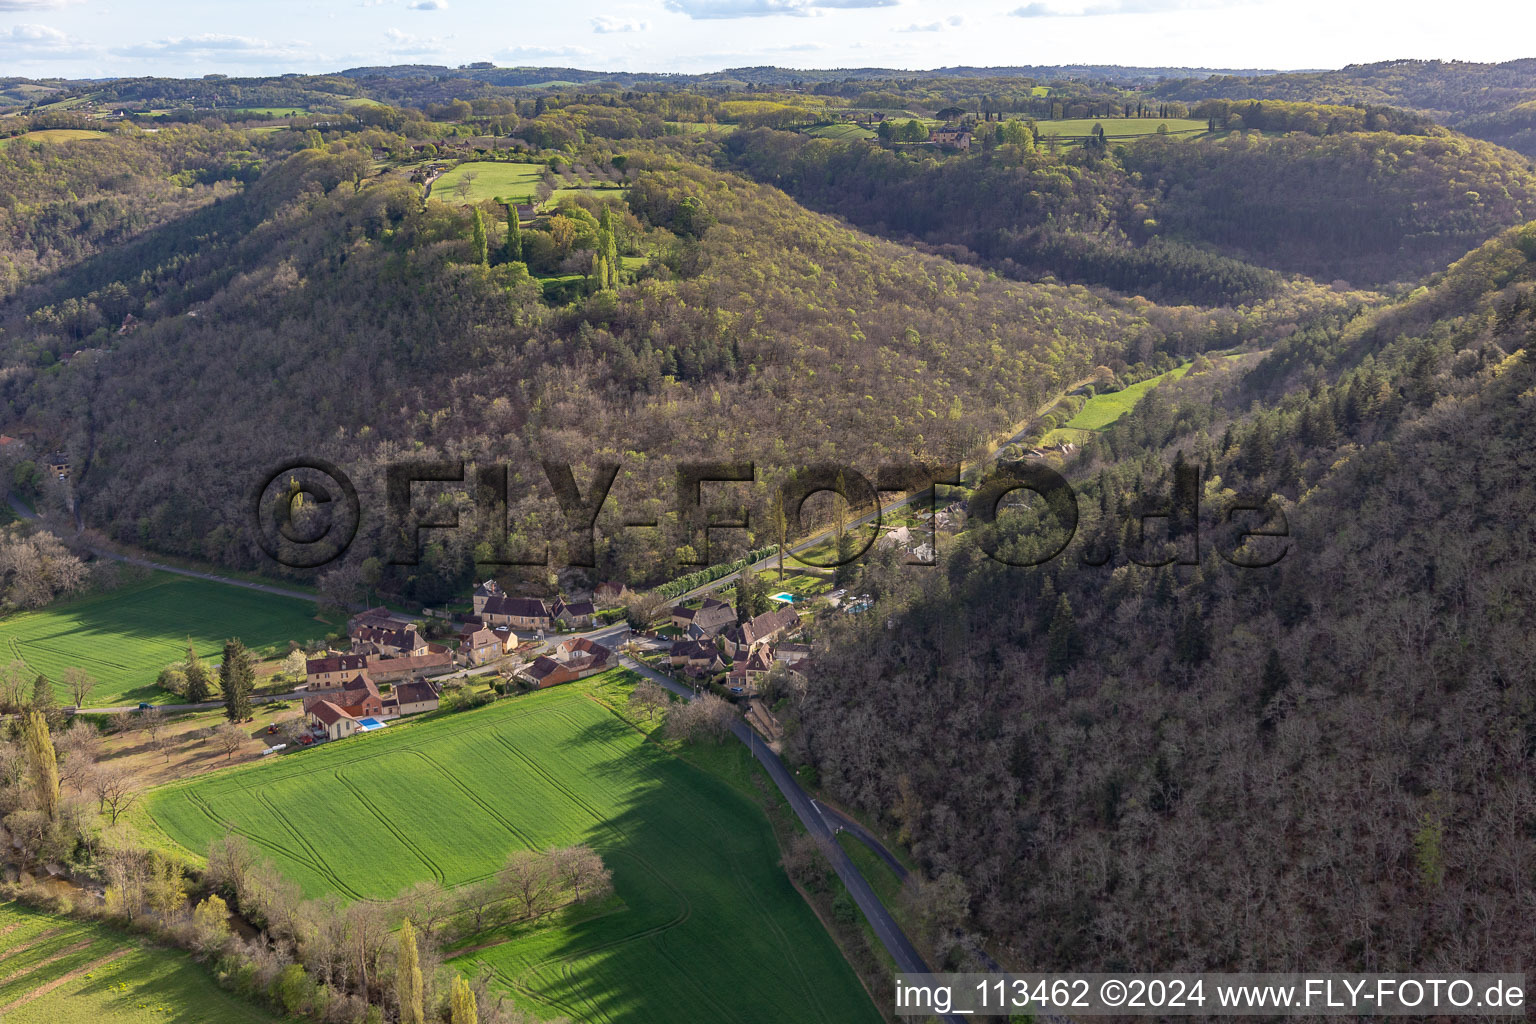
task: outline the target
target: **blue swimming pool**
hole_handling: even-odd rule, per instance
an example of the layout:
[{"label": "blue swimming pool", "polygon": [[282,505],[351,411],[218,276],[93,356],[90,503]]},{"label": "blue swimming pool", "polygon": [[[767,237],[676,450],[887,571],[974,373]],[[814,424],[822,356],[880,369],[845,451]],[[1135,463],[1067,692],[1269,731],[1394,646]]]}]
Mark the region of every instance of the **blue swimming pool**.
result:
[{"label": "blue swimming pool", "polygon": [[770,595],[770,599],[773,600],[793,604],[796,596],[788,592],[781,592],[781,593]]}]

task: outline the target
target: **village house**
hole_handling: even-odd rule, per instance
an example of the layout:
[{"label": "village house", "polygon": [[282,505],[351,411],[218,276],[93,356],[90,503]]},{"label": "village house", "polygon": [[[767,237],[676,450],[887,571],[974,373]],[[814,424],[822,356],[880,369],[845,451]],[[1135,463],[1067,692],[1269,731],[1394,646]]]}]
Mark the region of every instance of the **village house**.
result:
[{"label": "village house", "polygon": [[381,606],[376,606],[355,614],[348,619],[348,629],[349,635],[355,630],[365,627],[385,629],[399,627],[401,623],[388,608]]},{"label": "village house", "polygon": [[775,660],[792,666],[811,657],[812,649],[810,645],[801,643],[780,643],[773,646],[773,656]]},{"label": "village house", "polygon": [[594,590],[594,603],[601,608],[612,608],[622,604],[630,597],[630,591],[623,582],[601,582]]},{"label": "village house", "polygon": [[400,657],[409,657],[426,653],[429,642],[412,626],[390,628],[362,625],[350,631],[352,653],[373,654],[383,654]]},{"label": "village house", "polygon": [[329,704],[355,719],[370,717],[382,718],[385,713],[384,702],[377,685],[368,675],[360,673],[343,683],[340,691],[324,696],[312,696],[305,699],[304,705],[307,713],[320,704]]},{"label": "village house", "polygon": [[509,632],[504,635],[489,627],[482,626],[467,626],[460,634],[458,640],[458,659],[461,664],[472,666],[484,665],[502,656],[507,652],[506,637],[511,636],[515,647],[515,636]]},{"label": "village house", "polygon": [[507,626],[515,630],[547,630],[553,627],[550,609],[543,600],[535,598],[515,598],[503,595],[488,596],[477,614],[485,624],[496,626]]},{"label": "village house", "polygon": [[960,126],[945,126],[931,130],[929,138],[934,145],[944,148],[966,151],[970,148],[972,139],[970,131]]},{"label": "village house", "polygon": [[360,730],[361,726],[357,719],[329,700],[319,699],[307,709],[307,719],[312,729],[322,733],[330,740],[342,739]]},{"label": "village house", "polygon": [[711,675],[725,668],[726,663],[714,641],[679,639],[672,642],[669,652],[669,662],[675,668],[682,668],[688,675],[705,676]]},{"label": "village house", "polygon": [[[391,696],[393,705],[393,714],[403,716],[434,711],[440,706],[441,688],[435,683],[424,678],[399,683],[394,686]],[[390,709],[386,707],[387,714]]]},{"label": "village house", "polygon": [[760,644],[778,639],[792,632],[800,626],[800,617],[792,606],[786,606],[757,616],[747,622],[725,631],[723,635],[726,650],[733,655],[749,650]]},{"label": "village house", "polygon": [[552,614],[553,619],[566,628],[582,628],[591,626],[596,614],[596,609],[591,601],[580,601],[568,603],[563,601],[558,601]]},{"label": "village house", "polygon": [[578,637],[566,641],[557,647],[553,654],[539,657],[519,673],[540,689],[581,679],[604,671],[614,663],[614,651],[587,638]]},{"label": "village house", "polygon": [[323,657],[306,660],[306,687],[312,690],[336,687],[346,680],[366,670],[367,657],[364,653],[356,654],[329,654]]},{"label": "village house", "polygon": [[49,456],[46,463],[48,473],[55,475],[57,479],[62,480],[68,478],[70,471],[70,463],[67,455],[61,452],[56,452]]},{"label": "village house", "polygon": [[736,622],[736,612],[731,605],[713,598],[706,598],[700,608],[690,609],[680,604],[672,608],[672,623],[689,639],[705,639],[714,637]]},{"label": "village house", "polygon": [[738,651],[733,660],[732,667],[726,683],[735,694],[756,694],[758,686],[758,682],[770,669],[775,662],[771,645],[765,643],[748,651]]},{"label": "village house", "polygon": [[472,604],[474,613],[477,617],[482,614],[487,601],[494,597],[500,597],[504,596],[502,589],[494,580],[486,580],[477,586],[472,595]]}]

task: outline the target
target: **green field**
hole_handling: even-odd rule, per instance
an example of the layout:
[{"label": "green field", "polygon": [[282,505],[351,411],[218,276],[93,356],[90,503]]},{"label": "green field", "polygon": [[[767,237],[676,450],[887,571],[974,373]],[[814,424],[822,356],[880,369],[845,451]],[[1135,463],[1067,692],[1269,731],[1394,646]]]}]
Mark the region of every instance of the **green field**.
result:
[{"label": "green field", "polygon": [[665,124],[687,134],[728,133],[736,130],[738,126],[733,123],[717,123],[713,124],[701,122],[666,121]]},{"label": "green field", "polygon": [[[1117,392],[1098,394],[1087,400],[1082,409],[1062,426],[1051,431],[1042,439],[1041,444],[1054,444],[1064,440],[1076,440],[1079,433],[1091,433],[1111,424],[1130,411],[1145,394],[1168,380],[1176,380],[1188,373],[1192,363],[1186,363],[1175,369],[1131,385]],[[1241,358],[1242,352],[1221,357],[1229,360]]]},{"label": "green field", "polygon": [[140,1024],[172,1022],[242,1022],[270,1024],[275,1018],[219,989],[209,974],[184,953],[139,945],[138,940],[102,925],[49,915],[12,902],[0,903],[0,1018],[8,1024],[64,1024],[69,1021],[96,1024]]},{"label": "green field", "polygon": [[841,139],[872,139],[876,137],[876,132],[858,125],[849,123],[841,123],[818,126],[807,130],[805,134],[818,138]]},{"label": "green field", "polygon": [[94,130],[78,129],[43,129],[24,133],[11,139],[0,140],[0,145],[15,141],[34,142],[61,142],[91,140],[106,138],[108,133]]},{"label": "green field", "polygon": [[224,111],[226,113],[284,117],[289,116],[306,116],[310,113],[305,107],[243,107],[241,108],[230,108]]},{"label": "green field", "polygon": [[[475,203],[500,197],[532,199],[539,183],[548,169],[546,165],[487,161],[462,163],[450,169],[434,182],[432,192],[435,197],[444,201]],[[468,195],[461,198],[456,187],[466,174],[473,174]]]},{"label": "green field", "polygon": [[54,681],[61,703],[72,701],[59,682],[65,668],[81,667],[99,683],[87,698],[89,706],[112,706],[168,699],[172,696],[155,686],[155,679],[165,664],[183,659],[189,636],[200,655],[219,656],[224,640],[236,635],[253,649],[324,637],[328,626],[314,618],[314,606],[307,602],[210,581],[157,572],[145,581],[34,611],[14,614],[0,621],[0,660],[24,659],[32,672],[44,674]]},{"label": "green field", "polygon": [[446,717],[413,722],[243,769],[172,785],[151,794],[144,812],[151,823],[188,850],[199,852],[229,828],[249,837],[312,897],[333,891],[347,898],[388,898],[415,881],[433,877],[453,886],[490,876],[512,850],[585,842],[597,849],[613,872],[617,898],[598,913],[579,913],[460,956],[460,970],[487,967],[523,1008],[584,1021],[878,1022],[877,1013],[835,945],[780,868],[777,842],[761,809],[745,795],[748,754],[738,745],[709,749],[710,772],[677,758],[591,698],[602,690],[621,700],[623,687],[612,675]]},{"label": "green field", "polygon": [[1159,124],[1166,124],[1170,134],[1183,135],[1206,132],[1208,123],[1204,120],[1173,118],[1161,119],[1151,118],[1083,118],[1058,120],[1037,120],[1036,124],[1041,136],[1055,136],[1065,139],[1078,139],[1088,137],[1096,124],[1103,125],[1107,139],[1129,139],[1156,134]]}]

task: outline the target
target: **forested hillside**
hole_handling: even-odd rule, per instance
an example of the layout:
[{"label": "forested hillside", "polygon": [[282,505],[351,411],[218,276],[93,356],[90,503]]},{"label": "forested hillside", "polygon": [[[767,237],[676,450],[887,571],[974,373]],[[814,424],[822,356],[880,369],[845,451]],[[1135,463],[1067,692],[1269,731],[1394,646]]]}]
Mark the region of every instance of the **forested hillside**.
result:
[{"label": "forested hillside", "polygon": [[[511,464],[515,550],[526,550],[560,520],[535,459],[572,459],[583,488],[595,461],[612,458],[626,466],[608,506],[614,520],[675,510],[672,476],[677,460],[756,459],[768,479],[774,466],[831,459],[866,468],[890,458],[957,459],[1021,420],[1058,388],[1108,360],[1118,364],[1285,335],[1317,314],[1359,300],[1320,290],[1241,315],[1097,297],[1081,289],[1010,282],[859,234],[796,206],[780,192],[707,170],[664,148],[628,154],[630,231],[650,249],[649,263],[625,282],[562,307],[546,301],[520,261],[481,265],[474,243],[477,218],[493,254],[504,248],[498,208],[421,200],[421,188],[397,174],[374,174],[365,148],[344,140],[275,159],[248,189],[31,286],[2,309],[9,366],[3,396],[17,429],[75,453],[73,488],[85,523],[129,543],[245,568],[260,565],[244,506],[254,478],[284,459],[319,456],[345,468],[380,511],[383,465],[404,456]],[[420,571],[391,582],[404,592],[435,600],[462,589],[476,574],[476,544],[506,539],[472,527],[435,543]],[[672,572],[683,539],[674,530],[604,529],[603,571],[646,581]],[[383,516],[366,516],[356,561],[385,548]],[[764,484],[751,501],[766,506]]]},{"label": "forested hillside", "polygon": [[1097,156],[1085,148],[1057,158],[1028,140],[950,159],[770,131],[736,132],[723,143],[734,164],[821,210],[835,212],[870,230],[940,246],[958,246],[1015,277],[1049,275],[1170,300],[1215,304],[1249,302],[1278,293],[1283,283],[1276,271],[1369,288],[1410,281],[1436,270],[1498,230],[1536,214],[1536,175],[1505,151],[1431,127],[1423,135],[1357,131],[1315,136],[1301,131],[1278,137],[1248,133],[1184,140],[1154,135]]},{"label": "forested hillside", "polygon": [[1373,103],[1423,111],[1474,136],[1514,148],[1529,156],[1536,155],[1536,137],[1529,129],[1528,119],[1512,118],[1509,113],[1536,100],[1536,60],[1527,58],[1495,64],[1431,60],[1398,60],[1351,66],[1333,71],[1293,72],[1256,76],[1213,75],[1203,79],[1184,78],[1157,83],[1149,91],[1156,96],[1194,103],[1209,98],[1241,99],[1273,99],[1352,104]]},{"label": "forested hillside", "polygon": [[[1482,245],[1430,284],[1390,307],[1298,333],[1255,364],[1198,370],[1152,393],[1069,464],[1083,517],[1067,553],[1037,569],[1003,567],[977,548],[994,544],[1015,560],[1056,547],[1062,525],[1042,503],[1004,514],[997,526],[967,532],[936,571],[876,567],[865,582],[881,599],[867,621],[839,623],[816,656],[839,685],[811,688],[802,703],[797,746],[833,793],[897,827],[946,894],[953,924],[1006,938],[1015,963],[1033,969],[1515,969],[1535,943],[1528,857],[1536,830],[1536,718],[1526,662],[1536,606],[1527,518],[1536,498],[1529,424],[1536,387],[1536,223]],[[1277,495],[1288,539],[1251,538],[1237,550],[1225,515],[1242,494]],[[1181,466],[1202,471],[1199,510],[1172,495]],[[1137,512],[1173,514],[1148,521],[1151,541],[1141,544]],[[1232,555],[1254,563],[1284,556],[1270,569],[1230,565]]]}]

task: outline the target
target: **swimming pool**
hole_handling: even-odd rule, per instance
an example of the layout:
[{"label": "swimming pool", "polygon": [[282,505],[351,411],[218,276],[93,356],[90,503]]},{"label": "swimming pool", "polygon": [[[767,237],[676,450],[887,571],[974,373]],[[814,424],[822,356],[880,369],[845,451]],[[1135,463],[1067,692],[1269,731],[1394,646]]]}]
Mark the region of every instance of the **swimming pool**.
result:
[{"label": "swimming pool", "polygon": [[784,603],[791,604],[795,602],[795,595],[788,592],[781,592],[781,593],[770,595],[770,599]]}]

